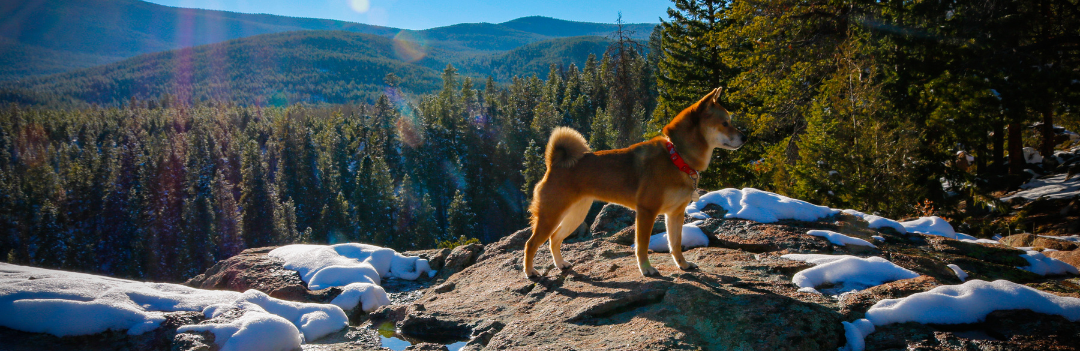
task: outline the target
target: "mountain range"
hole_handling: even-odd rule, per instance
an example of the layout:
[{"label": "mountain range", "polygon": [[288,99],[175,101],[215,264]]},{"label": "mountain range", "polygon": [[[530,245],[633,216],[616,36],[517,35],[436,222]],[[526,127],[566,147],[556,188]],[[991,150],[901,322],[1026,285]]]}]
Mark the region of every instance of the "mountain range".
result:
[{"label": "mountain range", "polygon": [[[619,28],[614,24],[576,22],[533,16],[500,23],[467,23],[416,31],[341,21],[170,7],[134,0],[43,0],[0,3],[0,101],[40,102],[56,98],[102,104],[122,102],[131,98],[154,99],[164,94],[199,99],[226,99],[247,102],[284,98],[288,101],[341,102],[370,100],[380,92],[384,75],[391,72],[402,78],[402,89],[412,93],[427,93],[441,86],[438,75],[450,63],[463,74],[476,77],[492,76],[503,83],[512,76],[545,75],[550,65],[582,64],[591,53],[601,57],[610,42],[609,36]],[[654,24],[626,24],[622,27],[636,40],[648,40]]]}]

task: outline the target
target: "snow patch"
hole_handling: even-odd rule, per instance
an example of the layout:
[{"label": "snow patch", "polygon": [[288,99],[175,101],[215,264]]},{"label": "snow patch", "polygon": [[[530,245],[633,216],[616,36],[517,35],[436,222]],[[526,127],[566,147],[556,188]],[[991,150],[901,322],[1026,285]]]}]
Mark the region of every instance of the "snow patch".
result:
[{"label": "snow patch", "polygon": [[891,262],[880,257],[861,258],[856,256],[840,255],[790,254],[781,256],[786,259],[803,261],[815,264],[816,266],[796,273],[792,280],[794,284],[802,288],[813,288],[829,283],[842,286],[833,290],[839,292],[844,292],[864,289],[897,280],[916,278],[919,274],[896,265]]},{"label": "snow patch", "polygon": [[698,219],[705,219],[710,217],[700,211],[710,204],[715,204],[724,208],[727,212],[724,217],[728,219],[737,218],[752,220],[762,223],[773,223],[781,220],[790,219],[804,221],[815,221],[839,213],[839,211],[773,193],[751,188],[738,189],[729,188],[711,192],[701,196],[699,201],[693,202],[686,208],[686,212],[690,217]]},{"label": "snow patch", "polygon": [[404,256],[391,249],[372,245],[353,243],[331,245],[304,245],[300,244],[283,246],[271,251],[268,255],[283,259],[285,268],[297,271],[310,290],[319,290],[331,287],[346,287],[344,292],[331,303],[343,307],[361,305],[365,311],[371,311],[380,306],[389,304],[389,298],[380,286],[384,279],[394,278],[414,280],[424,275],[432,276],[432,271],[427,260],[413,256]]},{"label": "snow patch", "polygon": [[[950,224],[939,216],[931,216],[929,217],[921,217],[915,220],[903,222],[900,223],[908,232],[947,237],[954,239],[958,239],[958,235]],[[965,234],[962,238],[971,239],[975,238]]]},{"label": "snow patch", "polygon": [[1050,176],[1040,179],[1036,179],[1024,184],[1020,187],[1022,190],[1000,199],[1002,202],[1009,202],[1015,199],[1020,199],[1024,201],[1032,201],[1042,197],[1051,200],[1068,199],[1080,196],[1080,177],[1074,177],[1068,180],[1065,179],[1068,174],[1062,173]]},{"label": "snow patch", "polygon": [[841,246],[848,245],[848,244],[860,246],[866,246],[876,248],[876,246],[871,243],[859,238],[856,238],[832,231],[824,230],[811,230],[806,233],[812,236],[823,237],[829,240],[833,244]]},{"label": "snow patch", "polygon": [[878,302],[867,311],[866,316],[874,325],[879,326],[895,323],[912,322],[927,324],[961,324],[982,322],[990,312],[1001,310],[1027,309],[1035,312],[1062,316],[1071,321],[1080,321],[1080,299],[1058,296],[1005,280],[990,282],[975,279],[959,285],[940,286],[926,292],[917,293],[901,299],[886,299]]},{"label": "snow patch", "polygon": [[[681,245],[684,250],[691,248],[708,246],[709,241],[708,237],[697,225],[702,224],[701,220],[693,223],[683,225],[682,230],[682,240]],[[663,233],[652,235],[649,242],[649,250],[656,252],[670,252],[667,233]]]},{"label": "snow patch", "polygon": [[1027,250],[1027,254],[1019,255],[1029,262],[1029,266],[1019,267],[1018,268],[1037,274],[1044,276],[1049,275],[1060,275],[1068,273],[1076,275],[1080,275],[1080,271],[1075,267],[1064,262],[1044,255],[1038,251]]},{"label": "snow patch", "polygon": [[96,334],[108,330],[126,331],[130,335],[137,335],[159,328],[166,312],[189,311],[202,311],[209,319],[231,310],[241,310],[243,315],[228,324],[212,324],[180,327],[179,331],[202,330],[213,331],[217,337],[216,341],[223,350],[289,350],[297,348],[303,340],[314,340],[347,326],[348,319],[343,310],[335,305],[292,302],[277,299],[255,290],[244,292],[205,290],[175,284],[139,282],[121,279],[0,263],[0,326],[28,332],[37,332],[63,336]]},{"label": "snow patch", "polygon": [[964,282],[968,276],[969,275],[958,266],[954,264],[948,264],[947,267],[948,267],[954,271],[954,272],[960,280],[962,282]]},{"label": "snow patch", "polygon": [[865,337],[875,331],[875,326],[868,319],[861,319],[851,322],[842,322],[845,331],[846,345],[840,349],[846,351],[861,351],[865,349]]},{"label": "snow patch", "polygon": [[879,216],[875,215],[867,214],[851,209],[842,210],[843,213],[855,216],[869,223],[869,228],[874,229],[887,228],[891,228],[902,234],[907,233],[907,229],[897,221]]}]

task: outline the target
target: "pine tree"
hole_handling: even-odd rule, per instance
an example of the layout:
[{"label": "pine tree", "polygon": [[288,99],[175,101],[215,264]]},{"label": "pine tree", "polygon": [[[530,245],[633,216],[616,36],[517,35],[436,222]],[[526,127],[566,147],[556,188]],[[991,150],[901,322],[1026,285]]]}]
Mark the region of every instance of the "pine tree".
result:
[{"label": "pine tree", "polygon": [[521,172],[524,182],[521,190],[526,194],[527,201],[531,201],[533,193],[533,189],[538,182],[543,178],[546,168],[544,157],[544,150],[531,140],[524,153],[524,161]]},{"label": "pine tree", "polygon": [[657,105],[653,113],[649,128],[655,132],[668,123],[680,112],[717,87],[724,86],[736,73],[723,59],[730,54],[726,52],[720,35],[730,25],[725,14],[732,2],[725,0],[673,0],[675,7],[667,10],[670,21],[661,21],[660,27],[654,33],[660,36],[659,52],[655,53],[658,60],[656,87],[658,94]]},{"label": "pine tree", "polygon": [[475,230],[476,214],[472,212],[469,203],[466,199],[464,194],[459,189],[455,194],[448,211],[448,229],[446,235],[437,238],[438,243],[462,237],[475,237]]}]

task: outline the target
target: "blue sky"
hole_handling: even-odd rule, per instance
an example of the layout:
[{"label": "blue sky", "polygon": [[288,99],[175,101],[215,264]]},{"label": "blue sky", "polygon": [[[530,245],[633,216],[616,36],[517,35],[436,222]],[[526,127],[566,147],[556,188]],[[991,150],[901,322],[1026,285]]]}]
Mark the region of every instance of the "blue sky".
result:
[{"label": "blue sky", "polygon": [[666,10],[672,3],[668,0],[458,0],[453,1],[443,0],[147,0],[150,2],[169,6],[221,10],[248,13],[264,13],[297,17],[324,18],[409,29],[424,29],[460,23],[470,23],[481,22],[498,23],[522,17],[537,15],[575,21],[613,23],[621,10],[624,23],[658,23],[660,16],[666,18]]}]

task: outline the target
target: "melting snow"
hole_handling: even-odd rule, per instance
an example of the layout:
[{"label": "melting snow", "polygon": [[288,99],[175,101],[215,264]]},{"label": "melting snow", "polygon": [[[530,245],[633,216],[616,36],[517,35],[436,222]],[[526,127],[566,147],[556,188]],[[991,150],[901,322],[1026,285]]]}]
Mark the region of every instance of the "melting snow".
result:
[{"label": "melting snow", "polygon": [[867,214],[851,209],[842,210],[844,213],[858,217],[863,220],[868,222],[869,228],[873,229],[888,228],[892,228],[901,234],[907,233],[907,229],[897,221],[879,216],[875,215]]},{"label": "melting snow", "polygon": [[921,217],[915,220],[903,222],[899,223],[906,228],[907,232],[941,236],[959,240],[962,239],[975,240],[978,238],[962,233],[956,233],[952,226],[946,221],[940,217],[934,216],[928,217]]},{"label": "melting snow", "polygon": [[61,336],[94,334],[110,330],[124,331],[130,335],[138,335],[158,328],[165,319],[164,312],[189,311],[202,311],[209,319],[230,310],[240,309],[244,315],[229,324],[211,324],[180,327],[180,331],[205,330],[214,332],[217,337],[215,341],[224,350],[256,349],[261,350],[287,350],[297,348],[303,340],[314,340],[347,326],[348,319],[343,310],[335,305],[291,302],[272,298],[256,290],[244,292],[202,290],[176,284],[139,282],[99,276],[0,263],[0,326],[28,332],[38,332]]},{"label": "melting snow", "polygon": [[947,267],[948,267],[954,271],[954,272],[960,280],[962,282],[964,282],[968,276],[965,271],[963,271],[960,267],[955,264],[948,264]]},{"label": "melting snow", "polygon": [[781,220],[790,219],[804,221],[813,221],[839,213],[839,211],[773,193],[752,188],[736,189],[729,188],[711,192],[701,196],[700,201],[692,202],[686,209],[687,215],[697,219],[705,219],[710,217],[700,211],[710,204],[717,204],[727,211],[724,218],[738,218],[751,220],[763,223],[773,223]]},{"label": "melting snow", "polygon": [[919,277],[917,273],[898,266],[889,261],[879,257],[860,258],[855,256],[841,255],[794,254],[780,256],[786,259],[802,261],[814,264],[817,266],[796,273],[792,280],[793,283],[801,288],[815,288],[824,284],[829,283],[843,286],[834,289],[838,292],[860,290],[896,280],[909,279]]},{"label": "melting snow", "polygon": [[1024,201],[1032,201],[1041,197],[1052,200],[1065,199],[1080,196],[1080,177],[1074,177],[1068,180],[1064,180],[1067,174],[1062,173],[1040,179],[1033,180],[1021,186],[1022,190],[1006,197],[1000,199],[1004,202],[1009,202],[1015,199],[1020,199]]},{"label": "melting snow", "polygon": [[1067,273],[1071,273],[1075,275],[1080,275],[1077,268],[1064,262],[1044,255],[1036,251],[1028,250],[1026,254],[1019,255],[1029,262],[1029,266],[1019,267],[1018,268],[1029,271],[1033,273],[1045,276],[1048,275],[1058,275]]},{"label": "melting snow", "polygon": [[876,246],[871,243],[859,238],[856,238],[832,231],[824,230],[811,230],[806,233],[812,236],[823,237],[827,239],[833,244],[842,246],[850,244],[852,245],[865,246],[876,248]]},{"label": "melting snow", "polygon": [[280,247],[270,252],[270,256],[281,258],[285,261],[285,268],[297,271],[312,291],[333,287],[346,287],[344,292],[332,302],[342,308],[354,307],[359,303],[364,311],[371,311],[379,307],[389,304],[389,298],[380,286],[383,279],[394,278],[415,280],[425,273],[432,273],[427,260],[417,257],[404,256],[391,249],[372,245],[353,243],[331,245],[289,245]]},{"label": "melting snow", "polygon": [[[693,223],[683,225],[681,246],[685,249],[696,247],[703,247],[708,246],[709,240],[707,235],[697,226],[702,221],[698,221]],[[655,252],[669,252],[668,239],[666,231],[665,233],[655,234],[650,237],[649,249]]]},{"label": "melting snow", "polygon": [[[1058,296],[1005,280],[990,282],[979,280],[972,280],[960,285],[940,286],[926,292],[917,293],[902,299],[886,299],[878,302],[867,311],[865,319],[877,327],[894,323],[915,322],[925,324],[962,324],[982,322],[990,312],[1001,310],[1025,309],[1044,314],[1059,315],[1071,321],[1080,321],[1080,299]],[[847,339],[846,350],[864,350],[864,337],[873,331],[873,328],[863,328],[865,323],[857,321],[849,324],[859,324],[850,328],[848,323],[844,323]],[[853,332],[852,328],[858,328],[857,332]]]}]

